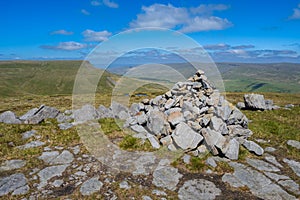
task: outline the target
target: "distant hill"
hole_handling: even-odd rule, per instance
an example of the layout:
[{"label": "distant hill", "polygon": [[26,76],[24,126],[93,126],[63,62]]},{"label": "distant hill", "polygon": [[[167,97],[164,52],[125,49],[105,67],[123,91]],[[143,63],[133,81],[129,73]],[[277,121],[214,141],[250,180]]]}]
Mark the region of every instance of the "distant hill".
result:
[{"label": "distant hill", "polygon": [[[269,92],[292,93],[300,93],[300,64],[288,63],[257,64],[247,63],[216,63],[219,70],[223,79],[226,91],[235,92]],[[195,69],[189,64],[179,63],[181,64],[168,64],[168,65],[184,74],[187,78],[194,73],[195,73]],[[109,68],[109,72],[120,74],[120,75],[125,73],[133,67],[127,67],[123,66],[121,67],[115,67]]]},{"label": "distant hill", "polygon": [[[32,95],[68,95],[72,94],[75,77],[82,61],[0,61],[0,97]],[[227,91],[238,92],[272,92],[295,93],[300,93],[300,64],[282,63],[272,64],[216,63],[221,73]],[[103,78],[98,85],[102,92],[111,92],[112,83],[119,77],[105,71]],[[168,64],[176,70],[180,71],[187,77],[195,73],[194,68],[186,64]],[[122,66],[124,67],[114,67],[109,69],[112,73],[123,74],[131,68]],[[96,76],[101,70],[89,65],[93,72],[90,76]]]}]

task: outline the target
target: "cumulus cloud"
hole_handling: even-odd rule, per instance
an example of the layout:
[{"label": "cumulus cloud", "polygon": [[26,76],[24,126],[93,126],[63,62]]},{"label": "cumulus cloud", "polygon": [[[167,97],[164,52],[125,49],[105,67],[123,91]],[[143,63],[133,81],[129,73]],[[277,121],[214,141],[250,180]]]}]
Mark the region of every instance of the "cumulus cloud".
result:
[{"label": "cumulus cloud", "polygon": [[56,30],[58,31],[54,31],[49,34],[53,35],[73,35],[74,33],[70,31],[62,30]]},{"label": "cumulus cloud", "polygon": [[171,4],[166,5],[164,4],[154,4],[149,6],[142,6],[142,13],[138,14],[136,19],[131,22],[130,25],[131,28],[154,27],[166,28],[170,28],[178,30],[182,32],[194,32],[214,30],[222,30],[232,26],[232,23],[225,18],[215,17],[217,16],[211,16],[211,13],[215,10],[224,10],[229,8],[224,5],[200,5],[199,7],[195,8],[176,7]]},{"label": "cumulus cloud", "polygon": [[81,8],[81,13],[85,15],[90,15],[90,12],[86,11],[88,10],[82,9]]},{"label": "cumulus cloud", "polygon": [[99,31],[99,32],[92,30],[88,29],[81,33],[84,37],[85,41],[97,42],[101,42],[107,40],[110,35],[111,37],[111,33],[105,30],[103,31]]},{"label": "cumulus cloud", "polygon": [[39,46],[44,49],[60,50],[71,51],[87,48],[89,46],[86,44],[80,43],[72,41],[68,41],[70,42],[61,42],[57,45],[45,45]]},{"label": "cumulus cloud", "polygon": [[112,1],[108,0],[103,0],[103,4],[107,6],[108,7],[113,8],[117,8],[120,6],[118,4]]},{"label": "cumulus cloud", "polygon": [[298,4],[298,7],[293,9],[293,14],[288,18],[291,19],[300,19],[300,4]]}]

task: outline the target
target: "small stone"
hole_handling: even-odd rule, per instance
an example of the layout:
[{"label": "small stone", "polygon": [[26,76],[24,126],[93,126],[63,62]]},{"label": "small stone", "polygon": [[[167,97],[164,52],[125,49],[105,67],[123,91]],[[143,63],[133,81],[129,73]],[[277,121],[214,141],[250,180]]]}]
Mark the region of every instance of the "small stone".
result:
[{"label": "small stone", "polygon": [[152,200],[152,198],[148,196],[142,196],[142,200]]},{"label": "small stone", "polygon": [[215,161],[212,157],[209,157],[208,159],[207,157],[206,164],[214,168],[217,167],[217,163]]},{"label": "small stone", "polygon": [[131,187],[127,181],[122,181],[119,185],[120,188],[123,189],[127,190],[131,188]]},{"label": "small stone", "polygon": [[266,147],[265,150],[267,152],[271,152],[271,153],[276,151],[276,149],[272,147]]},{"label": "small stone", "polygon": [[167,193],[163,192],[165,191],[158,190],[154,190],[153,189],[152,194],[155,194],[157,196],[167,196]]},{"label": "small stone", "polygon": [[161,138],[160,141],[163,145],[164,146],[168,146],[166,145],[172,144],[172,138],[169,134],[168,136]]},{"label": "small stone", "polygon": [[36,130],[30,130],[32,131],[27,131],[23,133],[22,134],[22,139],[25,140],[29,138],[34,136],[36,134]]},{"label": "small stone", "polygon": [[266,160],[271,163],[278,167],[282,168],[283,166],[277,161],[275,157],[270,155],[266,155],[265,157],[265,161]]},{"label": "small stone", "polygon": [[38,189],[40,189],[47,185],[47,181],[56,176],[61,176],[62,174],[69,165],[56,165],[58,166],[53,166],[47,167],[41,170],[38,174],[38,175],[40,178],[40,183],[38,187]]},{"label": "small stone", "polygon": [[63,180],[59,179],[60,180],[56,180],[51,184],[55,187],[59,187],[65,182]]},{"label": "small stone", "polygon": [[183,116],[182,112],[172,112],[168,117],[168,122],[169,122],[174,126],[175,126],[181,122],[184,122],[185,120]]},{"label": "small stone", "polygon": [[230,140],[228,145],[228,149],[225,155],[228,158],[232,160],[236,160],[238,159],[239,151],[239,142],[234,138]]},{"label": "small stone", "polygon": [[80,188],[80,193],[85,196],[90,195],[98,191],[102,188],[103,184],[103,183],[98,180],[100,178],[97,176],[95,177],[94,177],[90,179],[89,179],[82,184]]},{"label": "small stone", "polygon": [[190,162],[191,156],[187,154],[185,154],[182,158],[183,162],[186,164],[190,164]]},{"label": "small stone", "polygon": [[160,145],[156,137],[153,135],[149,133],[147,133],[147,139],[148,139],[150,143],[153,148],[158,149],[160,148]]},{"label": "small stone", "polygon": [[263,148],[259,146],[259,145],[252,141],[248,141],[246,140],[243,144],[243,146],[251,152],[253,152],[257,155],[261,156],[264,152]]}]

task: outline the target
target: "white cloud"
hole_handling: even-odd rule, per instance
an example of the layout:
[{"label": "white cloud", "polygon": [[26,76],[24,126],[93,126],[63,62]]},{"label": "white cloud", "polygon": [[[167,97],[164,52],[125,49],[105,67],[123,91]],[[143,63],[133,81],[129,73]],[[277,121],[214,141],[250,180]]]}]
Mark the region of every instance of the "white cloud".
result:
[{"label": "white cloud", "polygon": [[82,33],[86,41],[99,42],[107,40],[110,35],[111,37],[111,33],[105,30],[103,31],[99,31],[99,32],[92,30],[88,29],[83,32]]},{"label": "white cloud", "polygon": [[85,15],[90,15],[90,12],[86,11],[88,10],[82,9],[81,8],[81,13]]},{"label": "white cloud", "polygon": [[91,1],[91,5],[94,6],[100,6],[101,4],[102,3],[96,0],[92,0],[94,1]]},{"label": "white cloud", "polygon": [[117,8],[120,6],[118,4],[112,1],[108,0],[103,0],[103,4],[107,6],[108,7],[113,8]]},{"label": "white cloud", "polygon": [[170,4],[166,5],[162,4],[155,4],[148,6],[142,6],[142,13],[138,14],[136,20],[134,20],[130,23],[130,27],[133,28],[151,27],[170,28],[175,29],[184,32],[193,32],[213,30],[222,30],[232,26],[232,23],[226,19],[214,16],[211,16],[212,11],[217,10],[224,10],[229,8],[223,4],[213,5],[201,5],[196,8],[192,8],[176,7]]},{"label": "white cloud", "polygon": [[206,31],[213,30],[222,30],[232,26],[232,23],[226,19],[224,19],[217,17],[213,16],[207,17],[201,17],[197,16],[194,18],[189,20],[187,23],[180,31],[185,33],[192,32]]},{"label": "white cloud", "polygon": [[293,10],[293,14],[288,18],[291,19],[300,19],[300,3],[299,3],[297,8],[294,8]]},{"label": "white cloud", "polygon": [[41,48],[48,49],[57,50],[61,50],[72,51],[81,49],[86,48],[89,46],[86,44],[84,44],[72,41],[68,41],[70,42],[61,42],[57,45],[56,46],[46,45],[41,46]]},{"label": "white cloud", "polygon": [[183,8],[177,8],[173,6],[170,4],[166,5],[160,4],[154,4],[148,7],[144,6],[143,5],[142,9],[144,13],[137,15],[137,19],[130,23],[130,26],[134,28],[147,27],[154,27],[173,28],[179,24],[183,24],[189,17],[187,9]]},{"label": "white cloud", "polygon": [[62,30],[59,30],[51,32],[51,35],[73,35],[74,33],[70,31]]}]

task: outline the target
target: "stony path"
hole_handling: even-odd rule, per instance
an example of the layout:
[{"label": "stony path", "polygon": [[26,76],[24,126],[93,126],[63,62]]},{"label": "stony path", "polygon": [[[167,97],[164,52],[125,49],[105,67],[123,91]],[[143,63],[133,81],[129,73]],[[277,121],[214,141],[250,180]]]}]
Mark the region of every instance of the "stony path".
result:
[{"label": "stony path", "polygon": [[[28,172],[22,172],[22,168],[26,165],[26,161],[21,159],[14,159],[3,162],[0,167],[1,178],[0,179],[0,197],[5,199],[9,198],[22,199],[42,199],[67,197],[71,199],[85,198],[86,197],[110,199],[123,199],[138,192],[142,194],[141,199],[205,199],[222,199],[232,196],[251,199],[296,199],[300,197],[299,184],[299,178],[295,180],[283,173],[286,169],[295,174],[296,177],[299,177],[299,162],[294,160],[285,159],[279,162],[270,152],[263,155],[263,159],[251,158],[247,158],[243,163],[215,157],[209,157],[206,163],[211,166],[211,170],[206,173],[198,174],[194,174],[175,167],[170,164],[170,160],[166,159],[159,159],[152,153],[147,154],[144,160],[140,158],[134,159],[125,158],[128,162],[137,167],[136,170],[130,173],[124,172],[117,172],[104,165],[97,159],[91,155],[82,153],[82,144],[67,148],[56,146],[45,146],[41,140],[39,144],[44,145],[44,151],[36,158],[45,164],[35,166]],[[221,162],[227,162],[235,170],[231,173],[219,174],[213,170]],[[21,149],[36,148],[36,142],[30,142]],[[190,156],[184,155],[185,162],[189,162]],[[148,166],[150,170],[145,170]]]}]

